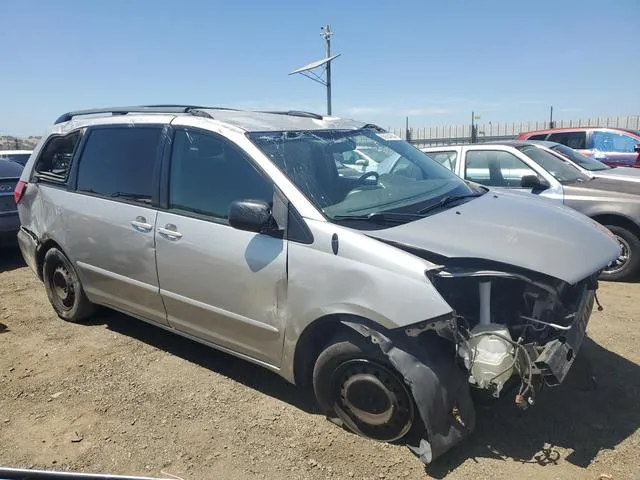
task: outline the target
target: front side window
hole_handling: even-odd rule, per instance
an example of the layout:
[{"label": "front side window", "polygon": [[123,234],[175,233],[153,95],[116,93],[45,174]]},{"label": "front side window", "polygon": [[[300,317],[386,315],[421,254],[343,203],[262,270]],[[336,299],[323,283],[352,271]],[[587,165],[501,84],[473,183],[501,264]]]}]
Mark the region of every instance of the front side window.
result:
[{"label": "front side window", "polygon": [[597,151],[606,152],[633,153],[636,146],[640,141],[628,135],[614,132],[600,131],[592,131],[592,141],[593,149]]},{"label": "front side window", "polygon": [[50,139],[41,152],[37,161],[35,168],[36,175],[41,179],[56,182],[63,182],[67,180],[73,155],[81,135],[80,131],[76,131],[65,136],[56,136]]},{"label": "front side window", "polygon": [[206,132],[179,130],[175,133],[172,149],[169,188],[169,209],[220,219],[227,219],[230,205],[235,200],[262,200],[272,204],[273,200],[273,185],[251,163],[237,147],[221,137]]},{"label": "front side window", "polygon": [[522,177],[529,175],[536,175],[536,172],[532,169],[524,162],[512,153],[500,150],[487,150],[471,150],[466,153],[465,174],[465,178],[484,185],[507,188],[520,188]]},{"label": "front side window", "polygon": [[547,140],[550,141],[560,143],[574,149],[586,149],[586,132],[582,131],[576,131],[574,132],[559,132],[553,133],[549,136]]},{"label": "front side window", "polygon": [[599,161],[586,156],[562,144],[557,144],[550,148],[554,151],[562,155],[586,170],[593,171],[599,171],[611,169],[612,168]]},{"label": "front side window", "polygon": [[590,177],[582,173],[576,168],[568,163],[561,160],[551,153],[532,145],[527,145],[516,148],[529,157],[561,183],[564,184],[591,180]]},{"label": "front side window", "polygon": [[118,127],[98,128],[90,131],[80,159],[77,182],[78,191],[141,204],[150,204],[154,188],[153,174],[158,156],[158,151],[162,130],[161,126],[124,126]]},{"label": "front side window", "polygon": [[[252,132],[247,135],[252,141],[277,167],[281,169],[309,200],[328,217],[333,220],[376,213],[415,213],[424,207],[446,196],[470,195],[476,192],[457,176],[438,164],[422,152],[402,139],[373,129],[365,128],[357,130],[326,130],[271,132]],[[362,173],[352,176],[340,173],[337,168],[334,154],[355,151],[359,158],[369,160]]]}]

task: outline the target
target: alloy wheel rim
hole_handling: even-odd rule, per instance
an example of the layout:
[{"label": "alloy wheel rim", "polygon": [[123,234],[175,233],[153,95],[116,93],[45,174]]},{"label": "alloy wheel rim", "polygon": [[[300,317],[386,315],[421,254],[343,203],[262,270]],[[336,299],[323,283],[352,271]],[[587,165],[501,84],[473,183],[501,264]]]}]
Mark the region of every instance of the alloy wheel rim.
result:
[{"label": "alloy wheel rim", "polygon": [[614,235],[621,246],[621,253],[619,257],[603,270],[603,273],[610,274],[614,274],[619,272],[624,269],[629,260],[631,256],[630,247],[627,241],[618,235]]}]

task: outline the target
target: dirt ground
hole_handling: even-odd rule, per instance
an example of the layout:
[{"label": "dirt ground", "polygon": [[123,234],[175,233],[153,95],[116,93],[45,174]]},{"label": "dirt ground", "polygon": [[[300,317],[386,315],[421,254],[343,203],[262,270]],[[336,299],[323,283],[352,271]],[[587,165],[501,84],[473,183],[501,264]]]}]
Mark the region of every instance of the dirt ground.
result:
[{"label": "dirt ground", "polygon": [[309,394],[256,366],[173,335],[120,314],[103,312],[88,325],[74,325],[59,320],[49,305],[42,286],[16,253],[0,252],[0,322],[8,327],[0,332],[0,465],[5,466],[143,475],[188,479],[319,479],[323,478],[392,479],[446,478],[451,479],[517,478],[522,479],[640,479],[640,336],[638,327],[640,284],[602,284],[599,297],[606,310],[593,313],[587,339],[565,385],[539,395],[536,407],[522,413],[516,409],[509,398],[478,408],[478,427],[474,435],[426,469],[405,447],[380,444],[357,437],[337,427],[318,414]]}]

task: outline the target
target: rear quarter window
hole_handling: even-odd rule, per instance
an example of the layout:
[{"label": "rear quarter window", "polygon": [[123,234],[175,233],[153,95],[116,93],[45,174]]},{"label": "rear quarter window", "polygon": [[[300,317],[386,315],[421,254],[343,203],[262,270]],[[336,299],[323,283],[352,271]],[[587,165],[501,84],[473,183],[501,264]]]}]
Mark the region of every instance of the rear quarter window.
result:
[{"label": "rear quarter window", "polygon": [[81,132],[77,131],[63,136],[54,136],[47,141],[38,158],[35,165],[34,173],[41,181],[57,183],[65,183],[69,177],[69,173],[73,156],[81,137]]},{"label": "rear quarter window", "polygon": [[548,134],[546,133],[542,134],[538,134],[532,135],[527,137],[528,140],[545,140]]}]

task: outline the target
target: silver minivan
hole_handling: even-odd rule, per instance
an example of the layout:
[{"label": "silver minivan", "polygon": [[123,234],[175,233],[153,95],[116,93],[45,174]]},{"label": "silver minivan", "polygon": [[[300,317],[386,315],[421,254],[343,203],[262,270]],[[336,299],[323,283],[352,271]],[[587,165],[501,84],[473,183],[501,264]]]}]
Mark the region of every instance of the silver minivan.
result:
[{"label": "silver minivan", "polygon": [[[594,302],[599,272],[618,256],[621,247],[606,229],[575,210],[515,194],[496,192],[460,178],[406,142],[372,124],[302,112],[258,112],[186,106],[145,106],[64,113],[35,149],[15,190],[21,223],[19,243],[26,262],[42,280],[53,308],[63,320],[86,320],[98,306],[106,306],[263,366],[298,385],[310,384],[320,407],[331,420],[365,437],[386,442],[402,441],[427,464],[472,432],[476,419],[470,389],[486,390],[494,396],[510,394],[522,409],[533,405],[541,384],[558,385],[565,377],[584,338]],[[398,157],[392,172],[339,175],[336,167],[356,150],[375,151],[378,158]]]}]

